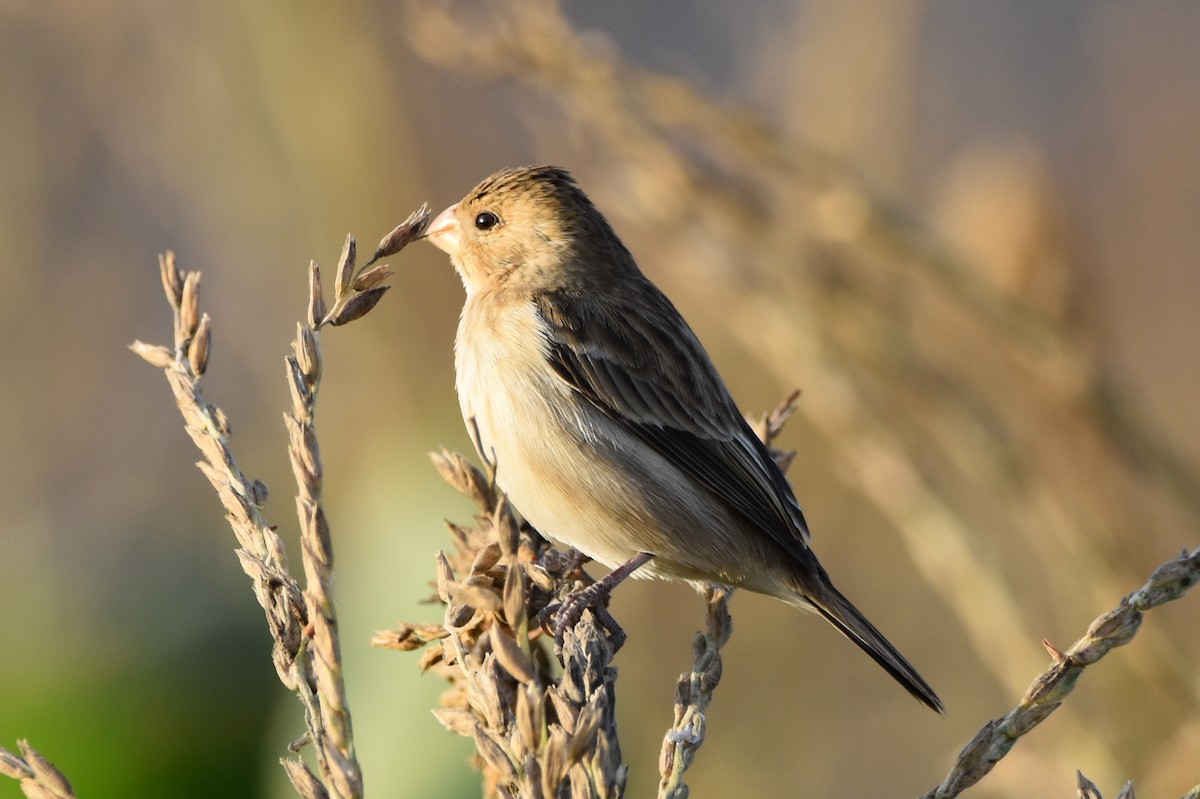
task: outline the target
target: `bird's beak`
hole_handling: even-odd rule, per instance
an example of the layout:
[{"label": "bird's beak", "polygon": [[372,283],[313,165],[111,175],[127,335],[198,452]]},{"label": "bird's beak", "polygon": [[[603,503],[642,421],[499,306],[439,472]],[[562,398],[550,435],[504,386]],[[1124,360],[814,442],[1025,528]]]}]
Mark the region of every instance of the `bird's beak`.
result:
[{"label": "bird's beak", "polygon": [[462,230],[456,216],[459,206],[458,202],[442,211],[431,223],[425,236],[430,242],[440,249],[449,254],[455,253],[460,246],[462,235]]}]

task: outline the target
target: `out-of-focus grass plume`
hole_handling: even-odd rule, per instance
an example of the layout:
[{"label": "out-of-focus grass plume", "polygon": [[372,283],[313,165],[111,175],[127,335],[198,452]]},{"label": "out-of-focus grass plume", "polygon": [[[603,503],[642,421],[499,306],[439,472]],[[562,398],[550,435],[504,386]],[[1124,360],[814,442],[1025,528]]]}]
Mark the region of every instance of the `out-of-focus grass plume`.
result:
[{"label": "out-of-focus grass plume", "polygon": [[[281,412],[288,402],[282,359],[306,306],[308,261],[333,262],[346,231],[373,242],[424,200],[438,209],[497,167],[544,160],[569,167],[695,328],[747,412],[771,407],[794,385],[804,391],[782,444],[800,451],[790,472],[829,572],[939,690],[950,715],[925,714],[860,655],[816,621],[760,597],[736,595],[722,683],[707,713],[707,739],[687,777],[695,796],[916,795],[939,782],[957,748],[1018,698],[1048,662],[1042,638],[1063,649],[1161,562],[1198,540],[1200,326],[1191,321],[1200,292],[1199,9],[1187,4],[815,3],[609,5],[579,2],[256,4],[0,1],[0,432],[5,553],[1,563],[0,745],[26,737],[87,796],[288,795],[274,757],[300,730],[300,711],[273,680],[269,644],[220,515],[159,377],[124,350],[133,338],[157,339],[169,325],[153,270],[162,249],[205,274],[205,304],[215,323],[205,393],[228,413],[241,467],[278,491],[271,517],[283,521],[290,477]],[[443,485],[424,455],[442,445],[468,450],[453,394],[450,347],[462,292],[440,252],[413,246],[372,316],[326,337],[320,418],[325,507],[337,536],[336,602],[358,750],[368,792],[383,795],[473,795],[466,749],[428,714],[441,685],[418,677],[408,656],[368,648],[370,631],[425,614],[432,552],[447,545],[440,518],[470,518],[472,507]],[[1200,612],[1192,596],[1147,616],[1136,640],[1090,670],[1066,704],[1008,756],[972,795],[1069,795],[1078,768],[1104,787],[1134,779],[1145,796],[1178,796],[1197,782],[1193,754],[1200,749]],[[618,590],[613,609],[626,631],[617,708],[632,797],[652,793],[677,673],[688,668],[705,603],[685,588],[635,582]],[[296,529],[279,531],[296,554]]]}]

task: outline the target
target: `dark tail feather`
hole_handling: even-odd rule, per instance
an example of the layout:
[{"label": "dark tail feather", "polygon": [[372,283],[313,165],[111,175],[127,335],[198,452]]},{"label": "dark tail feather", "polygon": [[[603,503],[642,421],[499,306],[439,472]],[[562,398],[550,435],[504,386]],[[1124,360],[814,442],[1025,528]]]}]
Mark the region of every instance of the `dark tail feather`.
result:
[{"label": "dark tail feather", "polygon": [[864,651],[921,702],[939,713],[945,712],[941,701],[934,691],[887,639],[843,596],[827,582],[819,592],[819,596],[814,596],[812,591],[804,590],[804,596],[824,618]]}]

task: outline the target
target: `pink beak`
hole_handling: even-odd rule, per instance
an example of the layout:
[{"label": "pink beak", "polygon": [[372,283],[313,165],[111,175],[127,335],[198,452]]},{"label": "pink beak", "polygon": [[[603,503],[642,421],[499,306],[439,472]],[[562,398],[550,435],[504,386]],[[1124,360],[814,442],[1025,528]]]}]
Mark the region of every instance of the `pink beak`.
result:
[{"label": "pink beak", "polygon": [[461,244],[462,230],[456,216],[460,204],[456,203],[440,213],[432,222],[425,236],[431,243],[448,254],[454,254]]}]

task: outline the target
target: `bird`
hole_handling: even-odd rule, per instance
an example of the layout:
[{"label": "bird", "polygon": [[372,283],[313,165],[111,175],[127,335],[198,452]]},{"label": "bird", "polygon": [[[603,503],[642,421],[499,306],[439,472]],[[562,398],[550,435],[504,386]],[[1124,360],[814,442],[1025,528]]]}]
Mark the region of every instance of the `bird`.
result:
[{"label": "bird", "polygon": [[447,254],[466,291],[454,345],[457,394],[462,414],[481,457],[495,465],[495,481],[514,507],[540,533],[613,570],[595,585],[607,591],[627,576],[685,581],[699,588],[713,583],[747,589],[820,614],[927,707],[944,713],[942,701],[917,671],[833,584],[814,553],[808,524],[790,485],[761,440],[752,431],[701,343],[671,301],[645,275],[606,219],[565,168],[541,165],[503,169],[488,177],[431,221],[424,237]]}]

